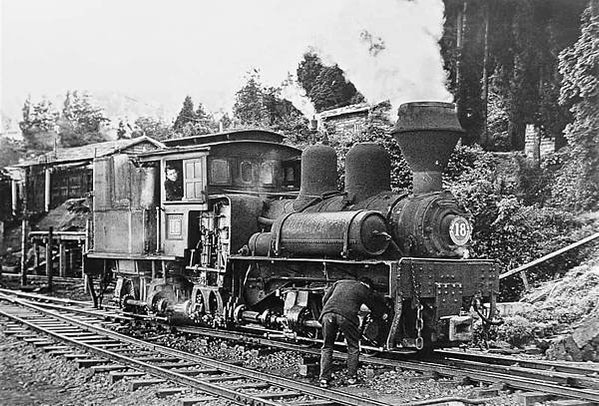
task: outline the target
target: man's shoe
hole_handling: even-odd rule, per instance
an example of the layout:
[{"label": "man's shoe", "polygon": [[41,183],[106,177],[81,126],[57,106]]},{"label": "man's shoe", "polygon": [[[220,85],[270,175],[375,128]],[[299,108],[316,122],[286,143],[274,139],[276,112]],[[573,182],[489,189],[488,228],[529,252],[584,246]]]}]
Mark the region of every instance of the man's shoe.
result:
[{"label": "man's shoe", "polygon": [[358,383],[358,379],[355,377],[351,377],[347,379],[347,384],[350,385],[356,385]]},{"label": "man's shoe", "polygon": [[324,379],[321,379],[319,382],[319,386],[322,388],[327,388],[329,387],[329,383],[328,380]]}]

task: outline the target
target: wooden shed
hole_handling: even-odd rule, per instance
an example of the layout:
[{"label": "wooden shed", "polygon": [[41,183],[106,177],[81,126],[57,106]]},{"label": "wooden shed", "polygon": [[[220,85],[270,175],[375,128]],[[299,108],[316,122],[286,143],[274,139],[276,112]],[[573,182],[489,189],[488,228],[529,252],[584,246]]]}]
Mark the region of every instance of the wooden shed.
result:
[{"label": "wooden shed", "polygon": [[85,197],[93,188],[93,168],[92,161],[96,158],[106,157],[117,154],[137,154],[163,148],[164,144],[146,136],[110,141],[69,148],[60,148],[40,156],[36,160],[17,165],[26,172],[27,208],[28,212],[39,213],[46,212],[60,205],[69,199]]}]

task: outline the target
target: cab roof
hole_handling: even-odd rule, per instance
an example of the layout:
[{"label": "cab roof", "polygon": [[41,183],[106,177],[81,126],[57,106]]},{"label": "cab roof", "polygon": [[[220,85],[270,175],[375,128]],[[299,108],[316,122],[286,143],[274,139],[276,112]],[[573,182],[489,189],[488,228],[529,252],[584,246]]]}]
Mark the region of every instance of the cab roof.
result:
[{"label": "cab roof", "polygon": [[274,143],[281,143],[285,139],[283,135],[268,130],[260,129],[244,129],[240,130],[236,130],[202,135],[181,138],[169,139],[162,142],[168,147],[199,146],[224,142],[231,141],[264,141]]}]

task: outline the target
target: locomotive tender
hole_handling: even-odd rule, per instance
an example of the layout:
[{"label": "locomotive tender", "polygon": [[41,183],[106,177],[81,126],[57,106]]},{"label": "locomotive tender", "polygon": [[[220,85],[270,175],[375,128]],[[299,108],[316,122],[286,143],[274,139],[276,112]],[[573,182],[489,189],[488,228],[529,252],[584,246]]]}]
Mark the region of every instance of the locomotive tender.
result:
[{"label": "locomotive tender", "polygon": [[282,137],[272,132],[249,130],[166,141],[168,148],[131,157],[124,155],[94,161],[93,244],[85,260],[88,275],[116,276],[114,297],[122,308],[220,328],[233,328],[284,337],[316,341],[320,336],[319,317],[324,290],[337,280],[371,277],[377,290],[388,297],[389,317],[382,321],[364,317],[362,342],[387,350],[417,350],[455,344],[471,339],[474,309],[486,323],[495,312],[495,296],[498,290],[498,270],[494,261],[466,259],[471,230],[467,212],[441,184],[441,173],[462,132],[452,103],[420,102],[401,105],[393,133],[413,173],[413,191],[392,192],[390,185],[390,158],[377,144],[358,144],[347,153],[345,164],[345,191],[337,191],[337,158],[334,149],[323,145],[309,146],[304,152],[281,143]]}]

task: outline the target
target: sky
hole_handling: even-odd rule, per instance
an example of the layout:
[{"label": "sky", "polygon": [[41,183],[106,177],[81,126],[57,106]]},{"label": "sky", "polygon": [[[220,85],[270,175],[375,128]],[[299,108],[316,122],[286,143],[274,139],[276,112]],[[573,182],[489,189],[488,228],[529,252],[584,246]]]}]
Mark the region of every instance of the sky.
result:
[{"label": "sky", "polygon": [[[250,69],[259,69],[264,83],[277,87],[290,73],[294,73],[306,50],[315,49],[327,63],[337,63],[371,103],[391,99],[394,104],[415,99],[448,100],[449,96],[443,86],[444,74],[437,42],[442,33],[443,11],[442,0],[211,0],[0,0],[1,4],[1,89],[0,100],[2,111],[10,115],[19,110],[28,93],[34,100],[45,95],[51,97],[76,89],[98,92],[117,92],[149,105],[163,106],[166,116],[176,114],[187,94],[213,112],[229,111],[246,74]],[[373,43],[384,44],[380,53],[371,49]],[[302,96],[290,90],[289,98]]]}]

